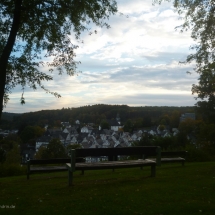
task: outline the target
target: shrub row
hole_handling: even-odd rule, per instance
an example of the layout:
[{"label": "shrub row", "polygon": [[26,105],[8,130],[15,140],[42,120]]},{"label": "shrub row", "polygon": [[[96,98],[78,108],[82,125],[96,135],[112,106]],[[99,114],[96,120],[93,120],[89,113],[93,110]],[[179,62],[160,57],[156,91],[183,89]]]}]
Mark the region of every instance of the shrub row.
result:
[{"label": "shrub row", "polygon": [[17,164],[0,164],[0,177],[4,177],[13,176],[25,175],[26,173],[26,166],[24,166]]}]

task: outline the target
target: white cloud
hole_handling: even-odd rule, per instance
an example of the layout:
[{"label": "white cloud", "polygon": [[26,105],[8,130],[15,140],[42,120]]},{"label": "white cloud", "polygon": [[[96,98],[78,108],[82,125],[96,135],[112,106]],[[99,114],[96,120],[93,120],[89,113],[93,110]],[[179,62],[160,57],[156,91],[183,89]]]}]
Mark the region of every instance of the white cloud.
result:
[{"label": "white cloud", "polygon": [[70,36],[73,43],[78,44],[77,55],[76,60],[83,62],[77,67],[83,72],[76,76],[71,77],[64,75],[60,76],[53,74],[54,80],[46,84],[47,88],[62,95],[62,98],[57,99],[50,95],[46,94],[41,90],[33,92],[26,88],[25,98],[27,103],[23,106],[19,106],[19,102],[21,94],[21,90],[17,87],[11,95],[11,99],[5,111],[16,112],[22,112],[33,111],[43,109],[56,109],[64,107],[75,107],[89,104],[104,103],[112,104],[145,105],[164,105],[177,106],[192,105],[196,102],[191,94],[191,85],[197,81],[198,75],[187,75],[185,71],[192,70],[193,65],[179,65],[178,62],[183,61],[190,52],[189,47],[192,43],[189,32],[181,34],[174,28],[182,23],[177,14],[173,12],[171,4],[169,3],[153,6],[151,0],[137,0],[133,1],[127,0],[118,1],[119,9],[124,15],[116,15],[110,18],[109,22],[112,28],[108,29],[100,29],[95,26],[91,26],[93,30],[97,30],[97,34],[90,35],[86,32],[82,33],[83,44],[75,41],[74,36]]}]

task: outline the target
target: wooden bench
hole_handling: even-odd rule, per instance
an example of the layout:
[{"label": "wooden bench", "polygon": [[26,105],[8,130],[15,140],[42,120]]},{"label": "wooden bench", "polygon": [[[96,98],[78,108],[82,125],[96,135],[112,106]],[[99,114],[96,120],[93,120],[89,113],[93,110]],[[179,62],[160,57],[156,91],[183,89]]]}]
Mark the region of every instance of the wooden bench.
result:
[{"label": "wooden bench", "polygon": [[[151,177],[155,177],[156,173],[156,165],[160,165],[160,147],[154,147],[156,146],[148,147],[144,146],[142,147],[135,147],[113,148],[98,148],[80,149],[72,150],[71,157],[71,162],[66,164],[68,171],[68,180],[69,186],[72,185],[73,178],[73,174],[76,170],[80,170],[83,172],[86,170],[112,169],[123,168],[139,167],[150,166],[151,168]],[[108,159],[108,161],[100,162],[91,162],[79,163],[75,162],[76,158],[81,157],[100,157],[105,155]],[[137,156],[135,160],[119,160],[119,156]],[[143,159],[148,156],[152,156],[156,157],[156,161],[148,159]]]},{"label": "wooden bench", "polygon": [[[162,151],[161,154],[161,164],[164,163],[181,163],[183,167],[186,160],[187,155],[187,151]],[[155,160],[153,157],[152,160]]]},{"label": "wooden bench", "polygon": [[163,151],[165,152],[161,152],[161,163],[181,163],[182,165],[183,167],[186,160],[187,155],[187,151],[165,151],[167,152]]},{"label": "wooden bench", "polygon": [[[53,172],[62,171],[67,171],[66,165],[64,164],[69,162],[72,160],[69,158],[57,158],[55,159],[36,159],[28,160],[27,163],[27,179],[29,179],[30,175],[30,174],[37,173]],[[77,162],[83,162],[83,159],[78,159]],[[55,165],[55,166],[53,165],[54,163]]]}]

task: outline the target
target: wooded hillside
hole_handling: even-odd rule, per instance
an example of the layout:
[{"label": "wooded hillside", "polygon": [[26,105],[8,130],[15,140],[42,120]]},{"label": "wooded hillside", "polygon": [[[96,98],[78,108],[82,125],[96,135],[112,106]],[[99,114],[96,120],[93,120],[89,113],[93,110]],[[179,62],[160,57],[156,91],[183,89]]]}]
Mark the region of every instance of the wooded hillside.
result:
[{"label": "wooded hillside", "polygon": [[[172,127],[177,127],[179,120],[180,114],[191,112],[195,112],[194,107],[169,107],[165,106],[161,107],[156,106],[136,107],[130,107],[126,105],[114,105],[98,104],[96,105],[79,107],[77,108],[65,108],[54,110],[43,110],[35,112],[31,112],[22,114],[10,115],[14,118],[10,123],[9,127],[14,128],[19,128],[22,124],[33,125],[38,125],[42,127],[46,125],[54,126],[58,126],[62,122],[69,122],[73,125],[77,119],[82,123],[93,123],[97,125],[100,124],[103,119],[115,119],[118,113],[123,125],[128,120],[135,121],[142,120],[143,124],[150,121],[151,125],[158,124],[162,121],[162,124],[166,124]],[[7,121],[4,120],[10,120],[9,113],[4,113],[2,119],[0,127],[3,127]]]}]

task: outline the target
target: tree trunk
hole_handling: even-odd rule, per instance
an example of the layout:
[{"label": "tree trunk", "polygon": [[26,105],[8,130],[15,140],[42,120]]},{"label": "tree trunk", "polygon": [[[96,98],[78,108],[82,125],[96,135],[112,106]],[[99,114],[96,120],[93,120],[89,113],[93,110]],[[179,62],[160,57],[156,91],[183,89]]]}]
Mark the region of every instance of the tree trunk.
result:
[{"label": "tree trunk", "polygon": [[7,70],[8,62],[9,58],[16,40],[17,33],[19,29],[21,13],[22,0],[16,0],[14,1],[15,3],[14,14],[13,21],[10,33],[6,44],[0,57],[0,120],[2,113],[4,104],[3,101],[5,89],[6,81]]}]

